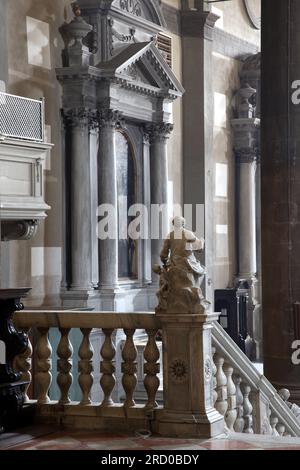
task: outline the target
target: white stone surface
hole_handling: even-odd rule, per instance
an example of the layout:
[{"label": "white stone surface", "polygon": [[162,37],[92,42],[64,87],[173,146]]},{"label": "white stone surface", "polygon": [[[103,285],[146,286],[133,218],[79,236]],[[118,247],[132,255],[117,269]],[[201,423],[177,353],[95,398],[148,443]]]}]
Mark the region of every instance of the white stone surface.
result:
[{"label": "white stone surface", "polygon": [[224,29],[224,15],[223,11],[218,8],[214,6],[213,5],[211,9],[212,13],[213,13],[219,16],[220,18],[216,21],[215,26],[216,27],[220,29]]},{"label": "white stone surface", "polygon": [[31,252],[31,277],[45,276],[61,276],[62,272],[61,266],[62,260],[62,249],[59,247],[32,247]]},{"label": "white stone surface", "polygon": [[31,17],[27,16],[26,19],[27,39],[28,57],[28,64],[38,66],[51,70],[50,40],[50,35],[49,24]]},{"label": "white stone surface", "polygon": [[220,163],[216,163],[216,174],[215,193],[216,197],[218,197],[227,198],[228,194],[228,165],[226,164]]},{"label": "white stone surface", "polygon": [[216,225],[216,259],[227,259],[229,255],[228,238],[228,225]]},{"label": "white stone surface", "polygon": [[227,122],[227,98],[225,94],[217,92],[215,92],[214,95],[214,123],[215,127],[217,127],[226,128]]},{"label": "white stone surface", "polygon": [[31,162],[27,163],[3,160],[1,162],[0,187],[0,194],[8,196],[32,196],[31,173]]}]

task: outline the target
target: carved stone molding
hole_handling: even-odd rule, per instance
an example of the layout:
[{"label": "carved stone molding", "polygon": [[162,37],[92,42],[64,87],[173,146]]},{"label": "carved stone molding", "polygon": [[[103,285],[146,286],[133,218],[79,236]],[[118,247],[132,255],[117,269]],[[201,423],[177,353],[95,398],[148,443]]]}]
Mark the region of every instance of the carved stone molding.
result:
[{"label": "carved stone molding", "polygon": [[219,17],[215,14],[211,12],[203,12],[197,10],[193,11],[182,11],[182,35],[189,37],[201,37],[208,40],[213,41],[213,33],[215,24]]},{"label": "carved stone molding", "polygon": [[246,148],[242,149],[235,149],[235,153],[239,163],[243,164],[244,163],[255,163],[257,160],[259,152],[258,148]]},{"label": "carved stone molding", "polygon": [[181,384],[187,381],[188,377],[188,366],[186,362],[182,359],[174,359],[170,365],[170,369],[171,379],[174,383]]},{"label": "carved stone molding", "polygon": [[40,223],[36,220],[26,220],[22,221],[5,221],[1,222],[1,241],[24,240],[29,240],[33,238],[36,234]]},{"label": "carved stone molding", "polygon": [[255,5],[253,2],[256,0],[244,0],[244,5],[250,21],[254,27],[256,29],[260,30],[261,28],[261,14],[259,2],[258,4],[256,1]]},{"label": "carved stone molding", "polygon": [[170,135],[174,128],[174,125],[169,123],[157,123],[155,124],[151,124],[146,126],[145,129],[145,133],[148,133],[151,144],[152,143],[159,141],[163,141],[169,138]]},{"label": "carved stone molding", "polygon": [[141,2],[138,0],[120,0],[120,7],[122,10],[139,17],[143,16],[142,15],[142,9]]},{"label": "carved stone molding", "polygon": [[259,51],[259,53],[252,55],[248,56],[244,61],[242,68],[242,75],[247,73],[250,71],[255,71],[260,72],[261,70],[261,54]]},{"label": "carved stone molding", "polygon": [[210,357],[207,357],[205,363],[204,367],[205,377],[206,382],[210,382],[212,380],[213,374],[213,370],[212,361]]}]

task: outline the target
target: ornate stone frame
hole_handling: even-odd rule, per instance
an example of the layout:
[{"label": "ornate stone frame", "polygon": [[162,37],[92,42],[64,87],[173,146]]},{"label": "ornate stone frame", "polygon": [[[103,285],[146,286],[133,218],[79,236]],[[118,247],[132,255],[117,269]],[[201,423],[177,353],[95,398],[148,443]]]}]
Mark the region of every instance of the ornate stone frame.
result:
[{"label": "ornate stone frame", "polygon": [[258,17],[253,10],[249,3],[249,0],[244,0],[244,5],[249,18],[251,22],[255,29],[260,30],[261,28],[261,17]]}]

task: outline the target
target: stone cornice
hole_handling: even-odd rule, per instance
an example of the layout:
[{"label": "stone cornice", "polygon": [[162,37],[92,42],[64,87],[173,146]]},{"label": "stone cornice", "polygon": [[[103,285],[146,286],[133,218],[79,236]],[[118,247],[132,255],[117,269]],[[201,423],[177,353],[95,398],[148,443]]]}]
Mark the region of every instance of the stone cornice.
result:
[{"label": "stone cornice", "polygon": [[91,67],[69,67],[57,69],[57,74],[58,80],[62,83],[69,80],[98,81],[108,80],[112,83],[115,83],[128,90],[132,90],[141,94],[161,98],[163,97],[172,101],[182,96],[182,93],[171,89],[161,89],[141,81],[135,80],[123,73],[117,73],[113,74],[108,71],[99,70],[98,68],[90,66]]},{"label": "stone cornice", "polygon": [[212,12],[190,11],[181,11],[181,31],[183,36],[192,37],[197,37],[207,39],[213,41],[213,33],[215,24],[219,17]]},{"label": "stone cornice", "polygon": [[239,60],[244,60],[245,56],[257,54],[259,50],[259,46],[249,42],[242,38],[236,36],[228,32],[218,28],[213,28],[213,48],[214,52],[218,53],[227,57]]}]

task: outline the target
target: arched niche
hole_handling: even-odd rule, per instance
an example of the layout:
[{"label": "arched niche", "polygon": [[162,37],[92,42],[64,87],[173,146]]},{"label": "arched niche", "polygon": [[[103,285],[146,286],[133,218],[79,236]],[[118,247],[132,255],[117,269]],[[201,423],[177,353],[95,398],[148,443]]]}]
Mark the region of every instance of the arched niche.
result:
[{"label": "arched niche", "polygon": [[119,240],[118,255],[118,268],[120,280],[133,280],[138,279],[139,275],[138,268],[138,243],[126,235],[126,230],[133,218],[129,216],[129,208],[137,203],[138,184],[137,175],[137,164],[134,150],[134,146],[130,139],[129,135],[124,131],[118,130],[115,135],[117,158],[117,186],[118,198],[123,198],[119,205],[119,220],[122,225],[121,235]]}]

